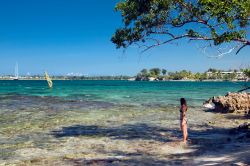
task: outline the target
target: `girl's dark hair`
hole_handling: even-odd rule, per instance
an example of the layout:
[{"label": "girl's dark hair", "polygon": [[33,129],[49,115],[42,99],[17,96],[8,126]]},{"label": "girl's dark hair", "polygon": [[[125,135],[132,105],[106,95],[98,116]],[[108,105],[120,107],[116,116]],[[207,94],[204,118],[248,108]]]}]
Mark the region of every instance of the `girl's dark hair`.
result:
[{"label": "girl's dark hair", "polygon": [[187,105],[185,98],[181,98],[180,101],[181,105]]}]

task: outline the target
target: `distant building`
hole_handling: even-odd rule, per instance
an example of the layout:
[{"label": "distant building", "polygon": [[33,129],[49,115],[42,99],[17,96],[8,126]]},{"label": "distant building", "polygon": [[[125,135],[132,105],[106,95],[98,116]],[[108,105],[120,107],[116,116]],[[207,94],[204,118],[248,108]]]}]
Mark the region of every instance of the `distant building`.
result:
[{"label": "distant building", "polygon": [[[220,73],[222,77],[224,77],[231,74],[235,73],[236,75],[236,79],[240,80],[245,79],[245,77],[244,73],[240,71],[236,72],[232,71],[223,71],[221,72]],[[214,72],[216,73],[210,72],[205,73],[207,74],[207,77],[211,77],[215,74],[217,74],[220,72]]]}]

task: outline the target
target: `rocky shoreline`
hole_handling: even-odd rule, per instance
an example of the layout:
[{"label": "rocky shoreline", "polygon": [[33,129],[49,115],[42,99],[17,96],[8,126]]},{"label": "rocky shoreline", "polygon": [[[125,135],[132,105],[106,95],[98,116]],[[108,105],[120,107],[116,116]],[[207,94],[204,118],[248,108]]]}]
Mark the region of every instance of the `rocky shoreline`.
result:
[{"label": "rocky shoreline", "polygon": [[227,95],[223,96],[213,97],[204,103],[213,103],[214,105],[214,110],[215,112],[228,113],[235,113],[250,114],[250,93],[245,92],[239,93],[230,93],[230,91]]}]

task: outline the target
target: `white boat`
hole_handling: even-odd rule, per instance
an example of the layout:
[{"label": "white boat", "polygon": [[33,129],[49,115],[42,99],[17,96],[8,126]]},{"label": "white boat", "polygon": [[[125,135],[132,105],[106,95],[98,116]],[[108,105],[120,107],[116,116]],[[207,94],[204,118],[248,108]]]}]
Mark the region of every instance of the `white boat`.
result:
[{"label": "white boat", "polygon": [[16,63],[15,68],[15,77],[14,75],[13,80],[18,80],[19,78],[18,67],[18,63]]}]

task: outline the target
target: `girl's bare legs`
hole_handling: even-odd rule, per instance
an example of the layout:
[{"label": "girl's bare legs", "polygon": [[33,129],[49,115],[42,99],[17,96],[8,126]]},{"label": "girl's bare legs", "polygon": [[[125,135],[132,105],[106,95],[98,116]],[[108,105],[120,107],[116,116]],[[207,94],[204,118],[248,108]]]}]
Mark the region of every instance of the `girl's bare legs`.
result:
[{"label": "girl's bare legs", "polygon": [[183,142],[186,143],[188,136],[187,128],[187,124],[185,123],[183,123],[182,126],[183,138]]}]

